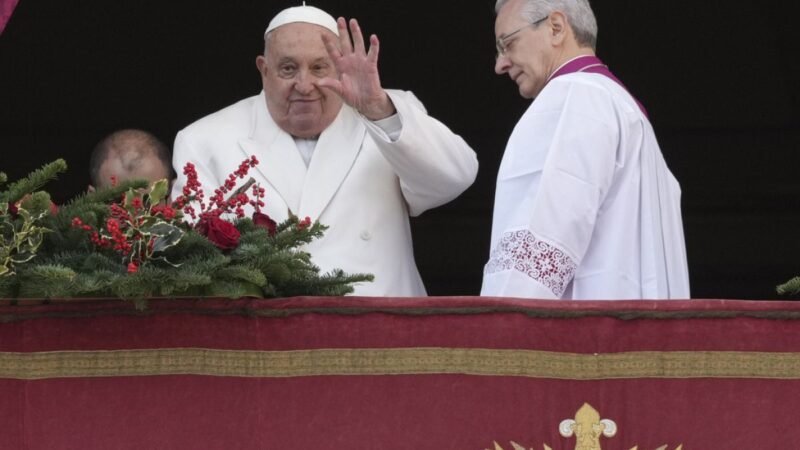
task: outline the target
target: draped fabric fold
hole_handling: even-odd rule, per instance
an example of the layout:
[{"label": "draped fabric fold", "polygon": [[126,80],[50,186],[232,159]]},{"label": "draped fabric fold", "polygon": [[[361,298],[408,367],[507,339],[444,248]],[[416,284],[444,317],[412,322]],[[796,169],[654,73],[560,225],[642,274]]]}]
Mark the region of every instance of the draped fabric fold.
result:
[{"label": "draped fabric fold", "polygon": [[3,32],[16,6],[17,6],[18,0],[0,0],[0,35]]}]

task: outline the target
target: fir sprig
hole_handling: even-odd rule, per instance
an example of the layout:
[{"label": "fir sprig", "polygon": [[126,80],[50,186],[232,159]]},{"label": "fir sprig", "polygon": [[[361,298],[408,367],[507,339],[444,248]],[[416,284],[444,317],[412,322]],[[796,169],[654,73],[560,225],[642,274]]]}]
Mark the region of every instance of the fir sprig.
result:
[{"label": "fir sprig", "polygon": [[800,275],[799,277],[795,277],[784,283],[780,285],[776,288],[778,295],[795,295],[800,294]]},{"label": "fir sprig", "polygon": [[[0,192],[0,203],[11,203],[16,202],[23,198],[25,195],[30,194],[38,190],[50,181],[56,179],[58,174],[66,171],[67,167],[66,163],[63,159],[59,159],[51,163],[44,165],[43,167],[32,172],[26,177],[9,185],[5,191]],[[4,179],[4,183],[8,180]]]}]

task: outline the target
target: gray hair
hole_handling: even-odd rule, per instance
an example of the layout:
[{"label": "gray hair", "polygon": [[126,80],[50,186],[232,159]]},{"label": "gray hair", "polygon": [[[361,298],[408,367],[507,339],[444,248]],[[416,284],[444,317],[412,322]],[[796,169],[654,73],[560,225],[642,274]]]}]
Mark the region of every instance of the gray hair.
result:
[{"label": "gray hair", "polygon": [[271,36],[274,30],[270,30],[272,31],[265,33],[264,38],[264,49],[263,54],[266,58],[268,52],[268,48]]},{"label": "gray hair", "polygon": [[[523,3],[521,10],[521,15],[528,21],[533,22],[555,11],[560,11],[566,15],[568,22],[574,33],[578,43],[583,46],[588,46],[596,51],[596,46],[598,27],[595,17],[588,0],[521,0]],[[508,1],[507,0],[497,0],[495,10],[497,14]]]}]

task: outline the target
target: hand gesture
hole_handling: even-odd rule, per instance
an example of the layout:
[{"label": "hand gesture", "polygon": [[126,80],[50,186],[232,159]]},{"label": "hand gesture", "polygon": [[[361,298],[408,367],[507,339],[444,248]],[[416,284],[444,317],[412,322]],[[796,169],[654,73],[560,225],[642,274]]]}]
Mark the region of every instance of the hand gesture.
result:
[{"label": "hand gesture", "polygon": [[326,34],[322,37],[328,53],[339,75],[339,79],[327,77],[317,82],[318,86],[329,89],[337,94],[349,105],[371,120],[379,120],[390,116],[395,113],[395,109],[390,99],[381,86],[377,65],[379,50],[379,40],[374,34],[370,36],[370,48],[366,51],[363,35],[356,19],[351,19],[349,25],[349,32],[345,19],[341,17],[337,21],[339,36],[338,46],[333,38]]}]

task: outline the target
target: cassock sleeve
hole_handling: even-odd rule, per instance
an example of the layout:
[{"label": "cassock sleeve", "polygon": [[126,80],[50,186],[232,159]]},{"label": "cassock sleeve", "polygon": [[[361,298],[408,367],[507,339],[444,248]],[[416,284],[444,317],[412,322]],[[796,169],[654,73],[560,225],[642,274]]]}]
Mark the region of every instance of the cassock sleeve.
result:
[{"label": "cassock sleeve", "polygon": [[545,154],[540,173],[525,179],[530,180],[527,184],[517,184],[513,197],[518,204],[493,243],[489,261],[485,267],[482,295],[560,299],[572,280],[595,232],[595,223],[612,183],[619,159],[619,126],[615,118],[615,110],[609,93],[595,86],[572,83],[555,91],[556,98],[544,98],[540,108],[518,125],[528,127],[527,135],[544,140],[551,136],[549,142],[532,142],[518,150],[524,152],[538,146]]},{"label": "cassock sleeve", "polygon": [[367,130],[385,158],[393,168],[399,179],[403,195],[408,206],[410,215],[417,216],[426,210],[446,203],[457,197],[473,183],[477,174],[478,164],[476,154],[463,139],[437,120],[428,115],[423,105],[411,92],[388,90],[387,92],[395,106],[402,125],[399,137],[395,140],[389,138],[385,131],[375,124],[365,119]]}]

